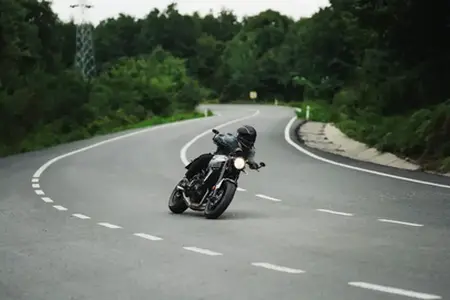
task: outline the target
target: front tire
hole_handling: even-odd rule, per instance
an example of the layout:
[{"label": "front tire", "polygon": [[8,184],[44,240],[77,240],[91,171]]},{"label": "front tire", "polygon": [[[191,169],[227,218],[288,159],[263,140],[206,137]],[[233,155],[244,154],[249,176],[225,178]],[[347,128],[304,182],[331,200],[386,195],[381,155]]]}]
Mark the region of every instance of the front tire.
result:
[{"label": "front tire", "polygon": [[215,207],[211,208],[210,207],[210,202],[208,202],[204,211],[204,214],[207,219],[216,219],[220,217],[225,211],[233,200],[236,190],[236,185],[230,182],[226,181],[221,184],[222,185],[220,189],[224,191],[222,196],[218,203]]},{"label": "front tire", "polygon": [[168,206],[171,212],[175,214],[180,214],[187,210],[188,206],[182,198],[181,191],[180,191],[175,187],[172,192],[169,198],[169,201]]}]

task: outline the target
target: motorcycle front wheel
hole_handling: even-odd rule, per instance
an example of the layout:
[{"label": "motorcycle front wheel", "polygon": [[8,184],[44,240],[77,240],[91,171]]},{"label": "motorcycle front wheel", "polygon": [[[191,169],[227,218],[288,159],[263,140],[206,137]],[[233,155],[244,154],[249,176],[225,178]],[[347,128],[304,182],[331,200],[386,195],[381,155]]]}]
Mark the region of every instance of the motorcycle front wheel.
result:
[{"label": "motorcycle front wheel", "polygon": [[222,185],[217,193],[221,193],[220,199],[214,204],[210,201],[207,202],[204,212],[204,216],[208,219],[216,219],[220,217],[225,211],[233,200],[236,191],[236,187],[232,182],[225,181]]}]

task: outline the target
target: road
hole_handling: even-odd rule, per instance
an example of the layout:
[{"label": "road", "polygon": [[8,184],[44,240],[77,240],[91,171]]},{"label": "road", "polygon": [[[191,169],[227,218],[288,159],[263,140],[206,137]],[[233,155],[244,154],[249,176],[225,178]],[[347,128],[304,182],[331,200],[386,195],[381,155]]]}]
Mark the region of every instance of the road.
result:
[{"label": "road", "polygon": [[[0,300],[147,299],[287,299],[341,299],[350,300],[419,299],[445,299],[450,297],[450,189],[405,181],[358,171],[326,163],[305,154],[289,144],[285,138],[286,125],[294,115],[292,109],[282,107],[233,105],[229,106],[210,106],[219,116],[151,129],[144,132],[135,131],[100,137],[6,158],[0,161]],[[168,195],[184,173],[183,160],[214,149],[208,129],[235,121],[222,127],[220,131],[233,131],[241,124],[251,124],[258,128],[257,159],[266,163],[266,168],[242,177],[240,183],[241,188],[228,210],[220,220],[206,220],[199,213],[187,212],[182,215],[171,215],[167,207]],[[446,178],[382,168],[402,176],[417,176],[430,182],[446,182]],[[351,162],[362,168],[378,168],[368,164]]]}]

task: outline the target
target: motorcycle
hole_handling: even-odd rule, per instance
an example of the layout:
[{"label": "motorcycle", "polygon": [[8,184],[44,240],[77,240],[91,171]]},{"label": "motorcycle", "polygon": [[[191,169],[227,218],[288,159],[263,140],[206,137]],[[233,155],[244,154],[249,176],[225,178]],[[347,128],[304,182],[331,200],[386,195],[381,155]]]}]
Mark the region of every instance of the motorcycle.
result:
[{"label": "motorcycle", "polygon": [[[233,200],[236,190],[238,186],[238,182],[241,172],[248,174],[245,170],[246,165],[246,161],[243,157],[242,149],[237,148],[228,155],[216,154],[210,161],[206,170],[203,170],[192,178],[188,184],[186,190],[181,189],[177,185],[172,192],[169,198],[169,210],[176,214],[181,214],[189,208],[195,211],[203,211],[204,215],[207,219],[217,219],[223,214]],[[255,170],[259,171],[259,169],[266,166],[262,161]],[[212,132],[216,135],[220,133],[214,128]]]}]

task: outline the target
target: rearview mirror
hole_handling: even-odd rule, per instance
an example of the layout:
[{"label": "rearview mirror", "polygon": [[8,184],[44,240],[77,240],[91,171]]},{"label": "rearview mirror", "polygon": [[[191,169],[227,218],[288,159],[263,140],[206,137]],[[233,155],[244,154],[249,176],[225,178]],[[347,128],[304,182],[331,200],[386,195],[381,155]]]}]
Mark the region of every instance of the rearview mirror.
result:
[{"label": "rearview mirror", "polygon": [[215,134],[219,134],[219,131],[215,129],[212,129],[212,132]]}]

